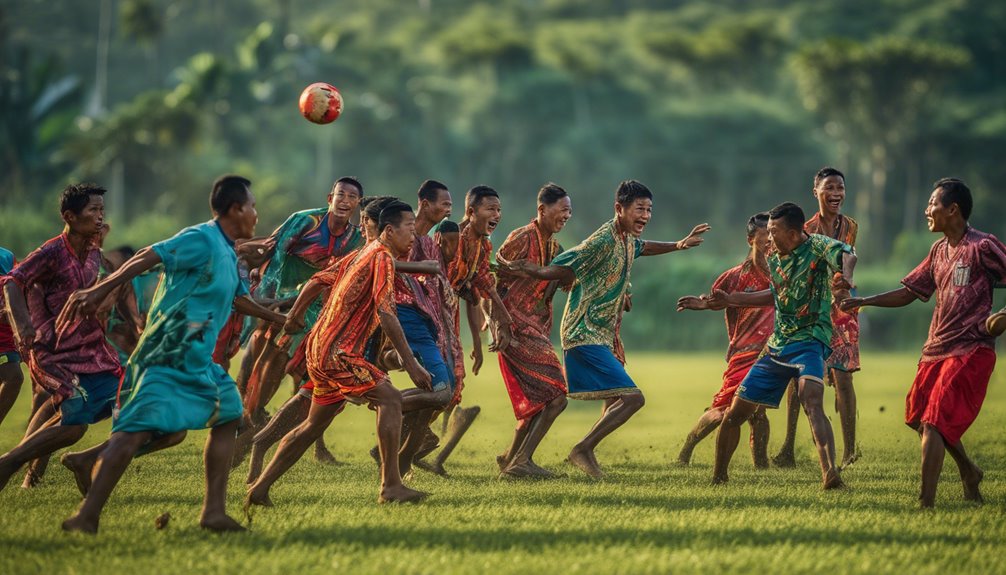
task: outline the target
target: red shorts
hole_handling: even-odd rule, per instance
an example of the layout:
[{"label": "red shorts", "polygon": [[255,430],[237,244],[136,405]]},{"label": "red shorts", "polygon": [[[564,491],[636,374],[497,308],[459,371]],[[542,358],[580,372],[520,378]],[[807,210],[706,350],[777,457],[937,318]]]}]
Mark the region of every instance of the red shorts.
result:
[{"label": "red shorts", "polygon": [[730,359],[726,370],[723,375],[723,383],[721,388],[714,397],[712,402],[711,409],[722,408],[726,408],[730,406],[737,389],[759,357],[760,352],[744,352],[733,355]]},{"label": "red shorts", "polygon": [[350,354],[339,353],[330,358],[324,368],[317,367],[308,362],[308,375],[313,385],[313,402],[322,405],[330,405],[346,399],[348,395],[354,398],[360,398],[387,378],[386,374],[362,357]]},{"label": "red shorts", "polygon": [[951,357],[936,361],[920,362],[916,377],[906,399],[906,424],[916,429],[921,422],[935,427],[947,443],[956,445],[978,415],[986,395],[988,384],[996,362],[996,354],[992,348],[980,347],[965,355]]}]

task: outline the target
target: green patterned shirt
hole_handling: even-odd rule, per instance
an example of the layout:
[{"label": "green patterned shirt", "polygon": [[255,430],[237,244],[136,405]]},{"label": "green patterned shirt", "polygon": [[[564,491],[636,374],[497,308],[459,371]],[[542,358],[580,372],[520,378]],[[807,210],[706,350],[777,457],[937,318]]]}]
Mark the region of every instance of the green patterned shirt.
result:
[{"label": "green patterned shirt", "polygon": [[584,345],[603,345],[609,347],[618,358],[624,362],[624,354],[619,336],[619,332],[625,296],[629,286],[630,272],[634,259],[643,253],[644,240],[618,231],[616,222],[613,218],[578,245],[556,256],[551,264],[571,268],[577,275],[571,289],[561,322],[561,338],[563,350]]},{"label": "green patterned shirt", "polygon": [[775,303],[775,329],[767,344],[777,350],[792,342],[816,340],[829,347],[832,334],[831,311],[832,296],[831,279],[834,272],[841,271],[844,253],[853,253],[853,249],[847,244],[822,235],[810,234],[808,239],[788,255],[784,256],[774,253],[768,257],[771,279],[771,288]]}]

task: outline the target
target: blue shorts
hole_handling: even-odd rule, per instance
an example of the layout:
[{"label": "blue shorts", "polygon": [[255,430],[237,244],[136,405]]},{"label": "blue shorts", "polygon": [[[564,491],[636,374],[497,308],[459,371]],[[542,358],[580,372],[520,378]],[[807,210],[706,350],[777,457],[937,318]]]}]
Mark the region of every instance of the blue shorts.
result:
[{"label": "blue shorts", "polygon": [[568,389],[568,396],[573,399],[593,400],[613,398],[641,392],[627,373],[623,365],[615,356],[609,347],[602,345],[583,345],[564,350],[564,365]]},{"label": "blue shorts", "polygon": [[8,363],[17,364],[21,362],[21,357],[19,353],[15,351],[9,351],[11,352],[0,353],[0,366]]},{"label": "blue shorts", "polygon": [[792,378],[813,380],[824,385],[825,359],[831,352],[827,346],[815,340],[791,343],[778,350],[771,348],[756,362],[738,388],[736,396],[749,402],[773,408],[778,407]]},{"label": "blue shorts", "polygon": [[423,315],[414,308],[402,305],[397,307],[397,316],[409,346],[416,359],[431,374],[431,385],[433,391],[453,390],[455,385],[453,371],[448,368],[435,337],[435,329],[430,319]]},{"label": "blue shorts", "polygon": [[102,372],[93,374],[78,374],[79,384],[80,389],[75,390],[73,395],[60,403],[61,425],[86,425],[98,422],[111,416],[119,386],[120,378],[116,372]]}]

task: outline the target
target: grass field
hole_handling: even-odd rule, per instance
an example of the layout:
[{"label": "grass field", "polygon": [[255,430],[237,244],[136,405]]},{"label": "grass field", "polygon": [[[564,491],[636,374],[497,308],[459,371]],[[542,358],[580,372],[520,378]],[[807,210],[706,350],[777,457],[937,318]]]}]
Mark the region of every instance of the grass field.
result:
[{"label": "grass field", "polygon": [[[801,420],[796,470],[754,470],[744,444],[735,456],[730,485],[711,486],[712,437],[698,447],[691,468],[670,466],[685,435],[717,389],[723,364],[720,354],[637,354],[629,356],[629,371],[648,395],[645,409],[597,450],[609,478],[596,483],[562,463],[567,451],[597,417],[595,402],[572,402],[541,447],[537,462],[569,476],[552,482],[518,483],[495,480],[495,457],[509,441],[514,419],[494,361],[467,385],[465,405],[481,404],[482,414],[448,464],[453,478],[443,479],[419,472],[411,484],[434,494],[426,503],[406,506],[377,506],[377,471],[366,452],[374,443],[374,415],[364,408],[347,408],[326,435],[335,454],[350,465],[329,468],[306,458],[275,486],[272,496],[278,506],[256,513],[251,533],[220,536],[201,531],[196,525],[202,495],[201,450],[205,432],[194,433],[179,447],[135,461],[112,498],[97,537],[62,534],[58,525],[79,501],[70,473],[54,464],[41,487],[24,491],[12,483],[0,497],[0,573],[376,573],[705,572],[945,573],[950,572],[1006,572],[1001,555],[1006,534],[1006,368],[996,371],[981,417],[965,438],[969,451],[986,471],[984,507],[965,503],[952,460],[947,461],[935,512],[916,509],[919,470],[917,438],[901,422],[904,395],[914,373],[916,355],[863,354],[866,371],[858,376],[862,460],[844,473],[849,489],[822,493],[818,467],[805,420]],[[0,448],[6,450],[18,440],[28,405],[24,393],[10,420],[0,428]],[[240,515],[245,464],[231,476],[229,509]],[[93,427],[81,444],[90,446],[106,437],[106,424]],[[782,413],[773,411],[773,451],[781,439]],[[154,518],[167,511],[174,517],[166,530],[154,530]]]}]

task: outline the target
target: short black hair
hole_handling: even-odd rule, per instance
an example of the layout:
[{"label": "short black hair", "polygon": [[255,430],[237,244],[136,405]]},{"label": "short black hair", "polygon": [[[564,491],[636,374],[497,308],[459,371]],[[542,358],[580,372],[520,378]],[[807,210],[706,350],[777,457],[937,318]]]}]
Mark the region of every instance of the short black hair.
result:
[{"label": "short black hair", "polygon": [[418,196],[419,200],[426,200],[432,202],[436,201],[439,195],[440,190],[449,191],[446,185],[438,181],[430,179],[426,179],[420,186],[418,192]]},{"label": "short black hair", "polygon": [[93,183],[80,183],[78,184],[71,184],[65,187],[62,193],[60,201],[60,214],[64,213],[68,210],[77,215],[82,212],[89,202],[92,195],[104,196],[107,190]]},{"label": "short black hair", "polygon": [[357,189],[359,196],[363,197],[364,191],[363,186],[357,178],[350,176],[341,177],[334,182],[332,189],[334,191],[335,187],[340,183],[348,184],[353,186]]},{"label": "short black hair", "polygon": [[569,194],[560,186],[554,183],[550,182],[543,185],[538,191],[537,200],[538,204],[543,205],[552,205]]},{"label": "short black hair", "polygon": [[491,187],[486,185],[477,185],[468,190],[465,201],[466,209],[476,207],[481,203],[484,198],[491,197],[495,197],[499,200],[499,195],[497,191]]},{"label": "short black hair", "polygon": [[766,229],[769,218],[770,217],[768,212],[759,212],[759,213],[752,215],[747,222],[747,237],[750,238],[754,236],[758,229]]},{"label": "short black hair", "polygon": [[827,178],[836,175],[842,178],[843,182],[845,181],[845,175],[837,169],[832,167],[827,166],[820,169],[815,175],[813,185],[815,190],[821,182]]},{"label": "short black hair", "polygon": [[774,220],[782,220],[788,229],[798,230],[802,230],[806,221],[804,212],[797,204],[790,202],[786,202],[777,206],[769,211],[769,219]]},{"label": "short black hair", "polygon": [[634,180],[625,180],[620,183],[616,190],[616,202],[623,206],[628,206],[638,199],[649,199],[652,201],[653,197],[652,193],[645,185],[638,181]]},{"label": "short black hair", "polygon": [[233,204],[244,205],[248,200],[250,189],[251,181],[243,176],[228,174],[219,177],[214,181],[210,197],[210,205],[213,212],[220,216],[226,215]]},{"label": "short black hair", "polygon": [[403,219],[404,213],[413,213],[413,208],[408,204],[399,200],[395,199],[386,204],[381,211],[378,220],[378,230],[382,231],[390,225],[396,227],[400,225]]},{"label": "short black hair", "polygon": [[[363,208],[364,215],[371,221],[378,222],[380,217],[381,212],[385,206],[394,201],[398,201],[398,198],[393,196],[374,196],[364,199],[367,200],[366,204]],[[361,205],[364,203],[361,200]]]},{"label": "short black hair", "polygon": [[442,220],[435,228],[435,232],[440,234],[453,233],[460,233],[460,229],[459,225],[455,222],[451,220]]},{"label": "short black hair", "polygon": [[952,204],[957,204],[962,216],[966,222],[969,218],[973,208],[973,199],[969,187],[961,180],[957,178],[948,177],[939,180],[933,184],[933,189],[940,189],[940,201],[943,206],[948,207]]}]

